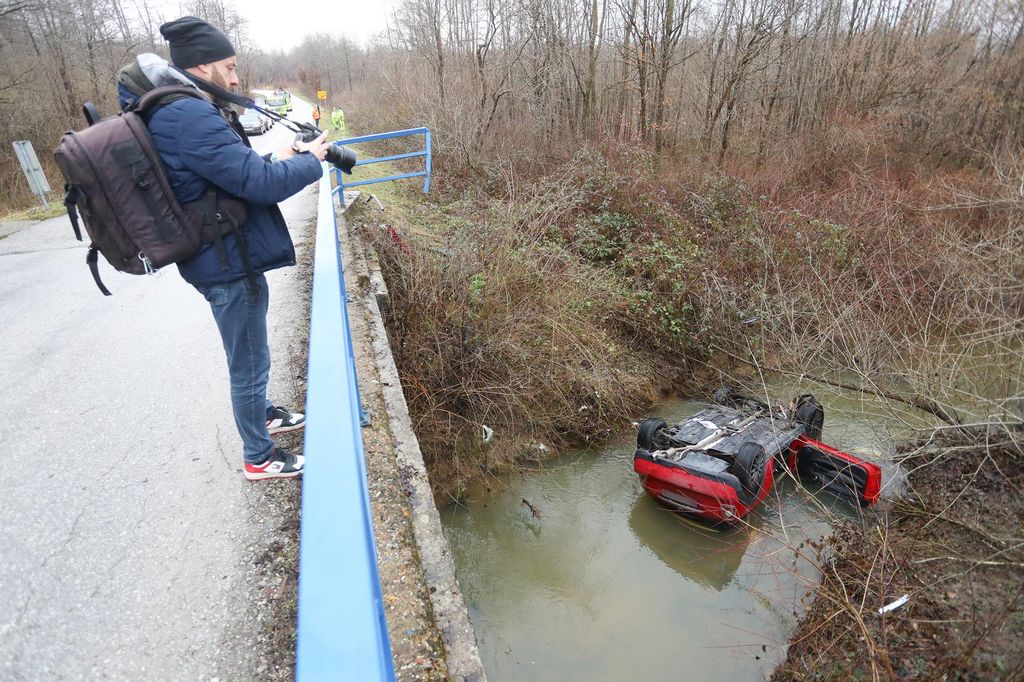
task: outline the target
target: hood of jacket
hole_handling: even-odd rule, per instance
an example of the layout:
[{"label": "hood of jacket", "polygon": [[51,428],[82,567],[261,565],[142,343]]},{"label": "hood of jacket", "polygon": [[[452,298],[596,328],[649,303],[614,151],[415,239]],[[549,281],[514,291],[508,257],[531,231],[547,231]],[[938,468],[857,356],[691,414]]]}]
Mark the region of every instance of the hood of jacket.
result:
[{"label": "hood of jacket", "polygon": [[118,92],[119,104],[124,111],[147,92],[156,88],[169,85],[182,85],[193,88],[200,92],[197,86],[186,76],[160,56],[152,53],[142,53],[134,60],[123,67],[118,74]]}]

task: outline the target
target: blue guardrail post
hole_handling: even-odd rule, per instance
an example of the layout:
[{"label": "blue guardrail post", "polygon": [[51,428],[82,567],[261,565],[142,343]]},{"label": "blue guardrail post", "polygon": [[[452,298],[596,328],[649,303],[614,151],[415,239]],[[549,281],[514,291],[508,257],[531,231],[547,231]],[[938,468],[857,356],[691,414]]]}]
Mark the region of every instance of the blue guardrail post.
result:
[{"label": "blue guardrail post", "polygon": [[296,679],[302,682],[322,680],[364,682],[395,680],[378,573],[360,425],[360,407],[356,386],[343,283],[343,269],[329,173],[326,164],[320,183],[312,297],[305,438],[305,464],[302,497]]}]

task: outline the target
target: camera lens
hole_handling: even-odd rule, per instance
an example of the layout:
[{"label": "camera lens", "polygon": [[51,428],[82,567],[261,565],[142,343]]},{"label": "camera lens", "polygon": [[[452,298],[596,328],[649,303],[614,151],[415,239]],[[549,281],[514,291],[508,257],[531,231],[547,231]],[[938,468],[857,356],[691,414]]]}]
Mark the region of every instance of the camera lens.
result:
[{"label": "camera lens", "polygon": [[[350,149],[341,145],[333,144],[328,146],[326,154],[326,160],[346,174],[351,174],[353,168],[356,164],[357,158],[356,154]],[[321,131],[309,130],[303,130],[296,134],[296,141],[307,143],[311,142],[316,139],[322,134]]]},{"label": "camera lens", "polygon": [[327,150],[326,160],[346,174],[351,174],[353,168],[356,164],[357,160],[356,154],[351,150],[341,145],[330,145]]}]

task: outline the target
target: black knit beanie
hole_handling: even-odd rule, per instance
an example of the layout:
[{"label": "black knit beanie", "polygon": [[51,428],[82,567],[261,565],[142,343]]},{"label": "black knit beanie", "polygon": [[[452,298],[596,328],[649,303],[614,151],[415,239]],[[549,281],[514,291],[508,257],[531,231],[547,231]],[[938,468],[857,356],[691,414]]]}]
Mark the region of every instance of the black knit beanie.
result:
[{"label": "black knit beanie", "polygon": [[207,64],[227,58],[236,54],[234,47],[224,33],[203,20],[190,16],[186,16],[164,24],[160,28],[161,35],[169,42],[171,61],[175,66],[184,69],[203,64]]}]

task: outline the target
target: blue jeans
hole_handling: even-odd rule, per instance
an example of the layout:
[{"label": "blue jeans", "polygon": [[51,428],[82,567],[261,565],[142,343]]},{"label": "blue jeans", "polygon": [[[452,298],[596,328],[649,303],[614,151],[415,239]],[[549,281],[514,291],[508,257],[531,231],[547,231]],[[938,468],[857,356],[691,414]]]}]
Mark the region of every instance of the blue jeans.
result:
[{"label": "blue jeans", "polygon": [[229,370],[232,404],[236,425],[243,443],[243,456],[246,463],[259,463],[265,461],[274,446],[266,426],[266,420],[273,406],[266,396],[270,365],[270,356],[266,323],[269,295],[266,278],[261,274],[255,277],[260,289],[255,296],[244,279],[222,284],[207,286],[193,285],[209,302],[221,335]]}]

